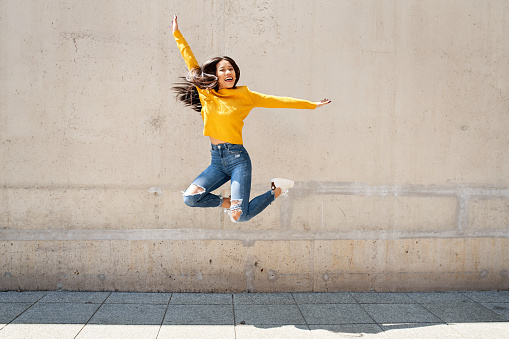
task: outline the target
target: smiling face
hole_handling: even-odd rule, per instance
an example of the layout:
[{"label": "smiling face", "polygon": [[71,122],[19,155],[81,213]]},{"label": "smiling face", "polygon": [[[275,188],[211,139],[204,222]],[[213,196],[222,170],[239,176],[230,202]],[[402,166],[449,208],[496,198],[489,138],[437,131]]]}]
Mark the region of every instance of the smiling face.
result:
[{"label": "smiling face", "polygon": [[234,68],[228,60],[223,59],[217,63],[216,68],[216,75],[218,78],[218,90],[229,88],[234,88],[236,81],[236,73]]}]

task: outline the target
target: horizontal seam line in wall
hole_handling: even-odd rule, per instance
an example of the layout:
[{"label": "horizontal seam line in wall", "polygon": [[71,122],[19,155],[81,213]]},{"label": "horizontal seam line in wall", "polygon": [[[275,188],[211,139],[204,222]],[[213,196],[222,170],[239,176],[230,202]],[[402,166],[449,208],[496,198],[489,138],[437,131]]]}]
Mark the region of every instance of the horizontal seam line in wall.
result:
[{"label": "horizontal seam line in wall", "polygon": [[261,233],[257,231],[231,231],[208,229],[139,229],[121,230],[117,229],[109,230],[56,230],[46,229],[36,230],[14,229],[2,229],[0,233],[0,241],[63,241],[140,240],[156,241],[161,240],[228,240],[248,242],[263,241],[298,241],[321,240],[385,240],[410,239],[465,238],[509,238],[509,232],[505,230],[472,231],[426,232],[407,232],[365,231],[345,232],[323,231],[265,231]]},{"label": "horizontal seam line in wall", "polygon": [[[497,197],[509,197],[509,188],[504,187],[460,186],[441,186],[399,185],[378,185],[371,186],[366,184],[352,183],[339,183],[318,182],[314,183],[297,183],[293,190],[295,192],[309,192],[317,194],[359,195],[376,196],[390,196],[394,195],[411,196],[457,196],[484,197],[488,196]],[[167,190],[175,190],[178,188],[162,185],[135,185],[131,186],[121,185],[68,185],[64,186],[52,185],[6,185],[0,186],[0,189],[21,190],[54,190],[58,191],[67,190],[103,190],[112,189],[135,190],[145,190],[153,186]],[[253,189],[258,188],[254,184]]]}]

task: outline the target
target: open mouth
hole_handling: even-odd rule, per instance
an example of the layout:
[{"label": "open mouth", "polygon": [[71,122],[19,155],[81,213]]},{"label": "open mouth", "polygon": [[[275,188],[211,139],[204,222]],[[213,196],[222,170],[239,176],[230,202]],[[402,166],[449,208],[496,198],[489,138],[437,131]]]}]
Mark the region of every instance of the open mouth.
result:
[{"label": "open mouth", "polygon": [[225,80],[225,82],[233,82],[233,78],[231,77],[226,77]]}]

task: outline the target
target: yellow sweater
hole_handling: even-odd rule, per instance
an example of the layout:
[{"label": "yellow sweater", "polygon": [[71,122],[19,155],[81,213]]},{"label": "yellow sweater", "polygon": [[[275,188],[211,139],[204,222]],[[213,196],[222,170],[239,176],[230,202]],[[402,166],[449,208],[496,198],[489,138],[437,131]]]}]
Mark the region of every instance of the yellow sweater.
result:
[{"label": "yellow sweater", "polygon": [[[249,90],[246,86],[241,86],[230,89],[213,90],[197,88],[202,106],[201,114],[204,122],[204,127],[203,134],[233,144],[243,144],[242,131],[244,120],[254,107],[279,108],[316,109],[316,104],[309,101],[296,99],[287,97],[281,97],[266,95]],[[179,49],[189,70],[200,67],[191,49],[182,35],[180,31],[176,30],[173,34]]]}]

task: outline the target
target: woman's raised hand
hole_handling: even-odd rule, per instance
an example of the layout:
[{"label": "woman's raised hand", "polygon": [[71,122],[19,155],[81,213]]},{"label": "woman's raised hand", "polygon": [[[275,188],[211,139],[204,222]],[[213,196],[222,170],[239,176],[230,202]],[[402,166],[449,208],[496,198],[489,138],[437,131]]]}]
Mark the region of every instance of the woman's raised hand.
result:
[{"label": "woman's raised hand", "polygon": [[321,101],[320,102],[316,102],[317,106],[318,109],[320,107],[328,104],[331,103],[331,100],[330,100],[326,98]]},{"label": "woman's raised hand", "polygon": [[173,22],[172,20],[173,28],[173,32],[174,32],[178,30],[177,15],[174,15]]}]

